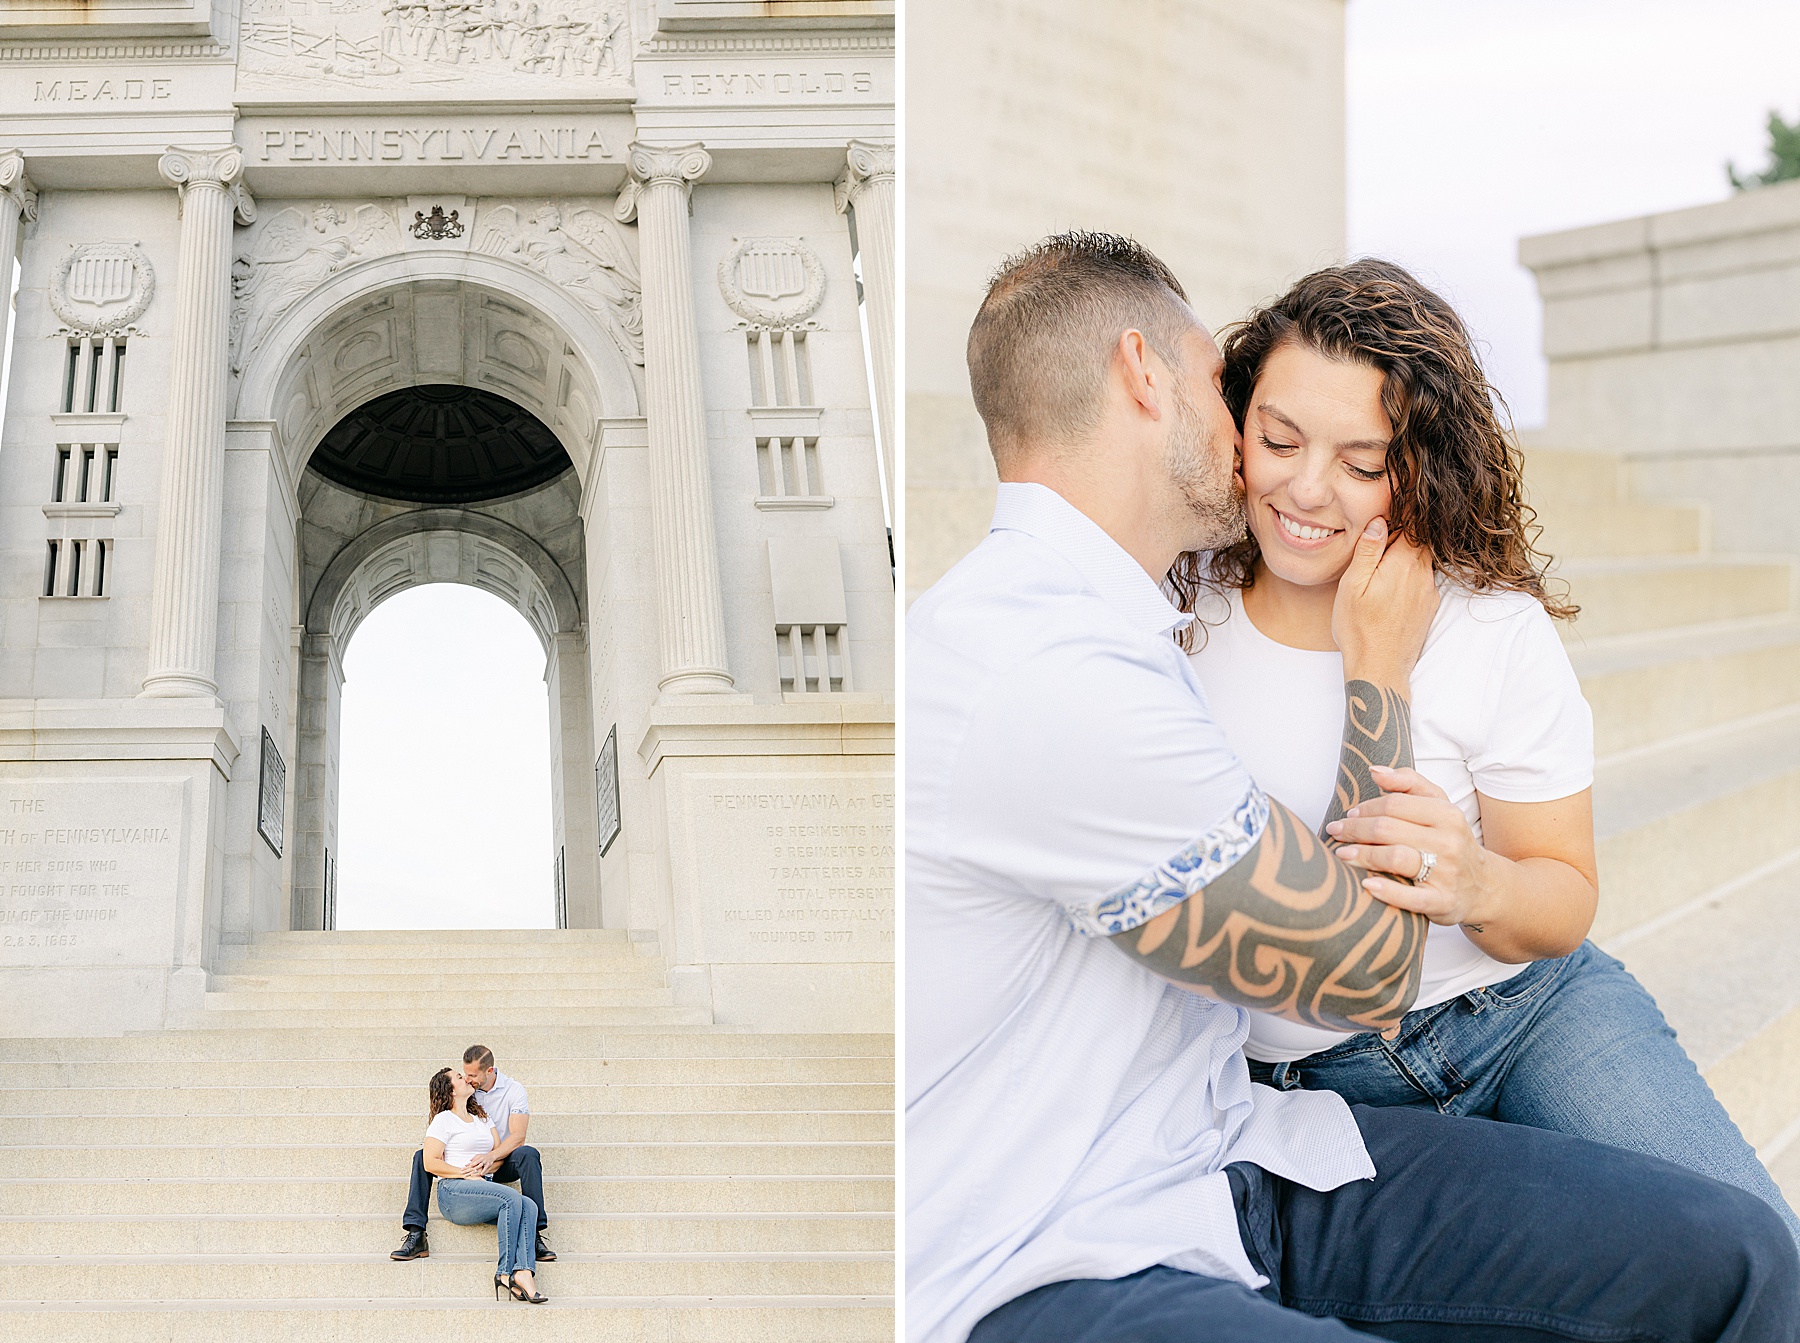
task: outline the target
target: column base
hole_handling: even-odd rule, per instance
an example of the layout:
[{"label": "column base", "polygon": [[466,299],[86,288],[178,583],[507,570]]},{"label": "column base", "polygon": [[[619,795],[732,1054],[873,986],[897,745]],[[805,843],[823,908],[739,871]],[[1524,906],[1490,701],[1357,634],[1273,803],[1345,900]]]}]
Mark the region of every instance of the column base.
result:
[{"label": "column base", "polygon": [[659,681],[660,698],[664,702],[699,695],[739,694],[730,675],[724,671],[711,669],[694,669],[670,673]]},{"label": "column base", "polygon": [[757,704],[745,697],[657,706],[639,751],[649,771],[669,861],[671,925],[658,931],[676,981],[693,993],[705,986],[716,1023],[769,1031],[884,1032],[894,1030],[894,852],[893,702],[878,696],[820,697],[809,703]]},{"label": "column base", "polygon": [[171,673],[152,676],[146,679],[139,693],[139,698],[176,698],[217,699],[217,684],[209,679],[193,675]]}]

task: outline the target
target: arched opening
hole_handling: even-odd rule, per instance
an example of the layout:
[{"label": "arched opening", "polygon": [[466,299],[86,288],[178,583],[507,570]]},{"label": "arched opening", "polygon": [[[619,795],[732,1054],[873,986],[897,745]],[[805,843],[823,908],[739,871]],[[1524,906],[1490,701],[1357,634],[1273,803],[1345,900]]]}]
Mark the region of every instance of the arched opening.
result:
[{"label": "arched opening", "polygon": [[[388,390],[357,404],[323,431],[297,485],[303,602],[298,755],[301,779],[290,927],[598,927],[592,838],[594,791],[580,479],[559,435],[516,400],[464,383],[419,383]],[[368,689],[352,687],[360,669]]]},{"label": "arched opening", "polygon": [[341,928],[545,928],[557,926],[549,722],[544,647],[519,612],[491,593],[459,584],[435,583],[405,591],[384,603],[357,628],[344,656],[335,926]]}]

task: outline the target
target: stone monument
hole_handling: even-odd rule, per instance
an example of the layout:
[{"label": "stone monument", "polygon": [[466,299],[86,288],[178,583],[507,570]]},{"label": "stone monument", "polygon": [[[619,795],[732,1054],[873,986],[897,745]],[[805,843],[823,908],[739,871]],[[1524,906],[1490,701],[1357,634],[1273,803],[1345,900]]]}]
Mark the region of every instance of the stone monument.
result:
[{"label": "stone monument", "polygon": [[550,695],[557,906],[566,925],[655,934],[681,1002],[754,1029],[888,1030],[893,1016],[893,591],[877,434],[893,441],[893,6],[889,0],[339,0],[252,0],[235,7],[29,0],[0,12],[0,277],[20,268],[0,469],[0,1010],[11,1034],[106,1034],[173,1024],[199,1005],[221,953],[275,929],[330,929],[335,915],[339,704],[347,641],[381,600],[427,581],[472,583],[514,604],[544,643]]}]

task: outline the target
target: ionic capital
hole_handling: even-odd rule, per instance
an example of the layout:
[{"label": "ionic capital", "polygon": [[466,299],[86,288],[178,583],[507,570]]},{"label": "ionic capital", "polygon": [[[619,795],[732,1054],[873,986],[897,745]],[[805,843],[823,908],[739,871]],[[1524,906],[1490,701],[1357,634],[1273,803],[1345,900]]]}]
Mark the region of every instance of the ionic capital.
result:
[{"label": "ionic capital", "polygon": [[243,160],[241,152],[235,147],[219,149],[187,149],[172,147],[157,161],[160,174],[175,187],[183,204],[189,188],[219,189],[231,201],[238,224],[249,224],[255,220],[256,210],[254,200],[242,182]]},{"label": "ionic capital", "polygon": [[628,169],[630,175],[621,189],[615,213],[620,222],[630,223],[636,217],[639,198],[651,187],[661,185],[677,186],[683,191],[691,212],[691,187],[711,166],[711,156],[700,143],[669,146],[659,146],[633,142],[628,148]]},{"label": "ionic capital", "polygon": [[896,172],[896,149],[894,143],[851,140],[847,148],[845,169],[833,185],[837,212],[842,213],[854,205],[865,189],[875,182],[892,182]]},{"label": "ionic capital", "polygon": [[20,151],[10,150],[0,153],[0,193],[24,221],[34,221],[37,215],[38,195],[26,173],[24,156]]}]

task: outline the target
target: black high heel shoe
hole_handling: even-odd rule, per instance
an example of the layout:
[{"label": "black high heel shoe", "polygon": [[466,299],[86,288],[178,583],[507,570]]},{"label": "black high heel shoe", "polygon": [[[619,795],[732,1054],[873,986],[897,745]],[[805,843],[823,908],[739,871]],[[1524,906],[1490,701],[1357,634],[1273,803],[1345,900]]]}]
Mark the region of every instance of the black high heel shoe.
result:
[{"label": "black high heel shoe", "polygon": [[535,1289],[529,1294],[508,1275],[505,1285],[510,1295],[517,1301],[533,1304],[542,1304],[547,1302],[548,1298]]},{"label": "black high heel shoe", "polygon": [[513,1291],[510,1276],[496,1273],[493,1280],[495,1289],[495,1300],[499,1299],[503,1287],[510,1293]]}]

